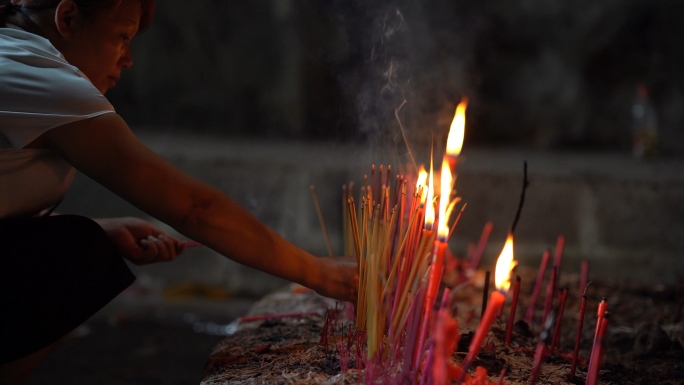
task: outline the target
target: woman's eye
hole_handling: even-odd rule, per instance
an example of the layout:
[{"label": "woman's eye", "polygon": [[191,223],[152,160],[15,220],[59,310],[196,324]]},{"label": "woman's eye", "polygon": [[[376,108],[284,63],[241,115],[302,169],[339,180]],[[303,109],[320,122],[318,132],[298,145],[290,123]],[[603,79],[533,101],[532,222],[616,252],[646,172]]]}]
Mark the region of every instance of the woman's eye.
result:
[{"label": "woman's eye", "polygon": [[121,35],[121,37],[124,42],[128,42],[130,41],[130,37],[127,35]]}]

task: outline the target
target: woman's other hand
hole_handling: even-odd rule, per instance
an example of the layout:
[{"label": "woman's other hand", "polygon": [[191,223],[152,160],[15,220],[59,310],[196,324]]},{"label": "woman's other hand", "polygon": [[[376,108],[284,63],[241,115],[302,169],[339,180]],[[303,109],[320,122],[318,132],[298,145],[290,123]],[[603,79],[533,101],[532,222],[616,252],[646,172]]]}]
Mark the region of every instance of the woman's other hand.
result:
[{"label": "woman's other hand", "polygon": [[354,257],[321,257],[317,259],[319,267],[319,273],[317,276],[317,284],[311,286],[318,294],[328,297],[343,301],[347,301],[356,304],[358,293],[358,266]]},{"label": "woman's other hand", "polygon": [[117,218],[96,219],[96,222],[103,228],[110,238],[119,252],[126,258],[135,264],[140,265],[164,261],[168,261],[173,260],[185,250],[187,243],[166,234],[151,224],[141,219],[130,217],[123,217]]}]

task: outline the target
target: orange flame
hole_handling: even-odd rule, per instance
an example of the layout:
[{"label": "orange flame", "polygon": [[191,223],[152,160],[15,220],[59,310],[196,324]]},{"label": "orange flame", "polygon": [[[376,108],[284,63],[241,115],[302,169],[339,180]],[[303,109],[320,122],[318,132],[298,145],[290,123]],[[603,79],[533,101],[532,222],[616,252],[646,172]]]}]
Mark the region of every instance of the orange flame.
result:
[{"label": "orange flame", "polygon": [[510,278],[512,269],[517,265],[517,261],[514,260],[513,245],[513,234],[509,233],[502,251],[496,263],[495,276],[495,285],[497,289],[502,292],[507,292],[510,286]]},{"label": "orange flame", "polygon": [[419,171],[418,179],[416,183],[416,192],[421,194],[420,204],[424,204],[427,196],[427,190],[426,185],[428,174],[423,165],[421,165]]},{"label": "orange flame", "polygon": [[430,169],[428,178],[426,203],[425,210],[425,228],[432,229],[435,221],[435,211],[433,199],[434,199],[434,180],[433,173],[432,160],[431,162]]},{"label": "orange flame", "polygon": [[464,97],[457,107],[454,118],[451,124],[449,133],[447,139],[446,154],[450,156],[458,156],[461,151],[464,139],[465,125],[465,112],[467,107],[468,101],[467,97]]},{"label": "orange flame", "polygon": [[446,240],[449,233],[447,209],[452,188],[452,177],[449,164],[445,159],[442,163],[440,192],[439,209],[438,237],[442,240]]}]

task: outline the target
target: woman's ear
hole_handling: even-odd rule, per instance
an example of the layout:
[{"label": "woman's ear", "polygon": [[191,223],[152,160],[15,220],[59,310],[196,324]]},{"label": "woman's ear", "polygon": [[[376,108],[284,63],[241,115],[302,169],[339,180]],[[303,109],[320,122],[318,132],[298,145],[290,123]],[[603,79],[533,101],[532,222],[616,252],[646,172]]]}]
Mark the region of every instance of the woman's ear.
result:
[{"label": "woman's ear", "polygon": [[55,24],[58,31],[63,37],[71,37],[81,24],[81,15],[77,4],[72,0],[62,0],[57,6],[55,13]]}]

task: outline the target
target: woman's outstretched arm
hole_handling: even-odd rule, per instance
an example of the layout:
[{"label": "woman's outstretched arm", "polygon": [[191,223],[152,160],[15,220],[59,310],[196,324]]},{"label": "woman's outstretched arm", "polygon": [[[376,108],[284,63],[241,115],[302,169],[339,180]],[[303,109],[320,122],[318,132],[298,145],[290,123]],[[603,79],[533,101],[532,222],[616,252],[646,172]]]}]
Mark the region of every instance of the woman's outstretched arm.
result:
[{"label": "woman's outstretched arm", "polygon": [[175,167],[148,148],[136,138],[122,118],[115,114],[106,114],[94,118],[68,124],[48,131],[41,139],[47,147],[53,148],[77,169],[150,215],[171,226],[182,234],[200,242],[235,261],[311,288],[323,295],[343,300],[355,302],[357,286],[357,270],[355,262],[349,258],[318,258],[292,244],[266,226],[235,201],[219,190],[188,175]]}]

